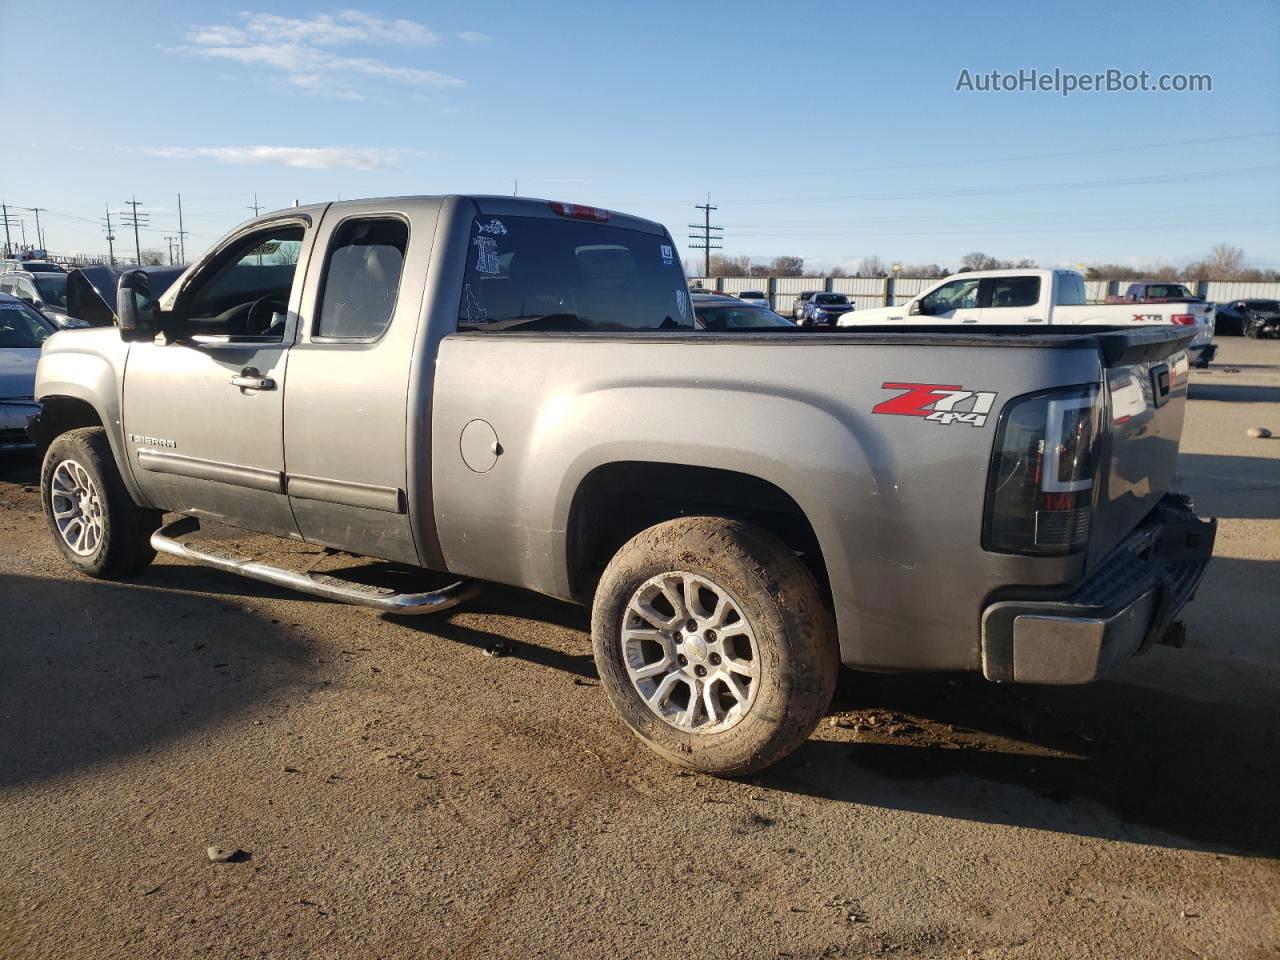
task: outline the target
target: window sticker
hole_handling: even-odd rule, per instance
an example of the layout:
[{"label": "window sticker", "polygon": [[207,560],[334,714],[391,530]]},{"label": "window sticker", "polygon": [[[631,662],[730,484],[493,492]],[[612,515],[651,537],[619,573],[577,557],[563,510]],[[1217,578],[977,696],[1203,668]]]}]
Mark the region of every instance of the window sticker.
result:
[{"label": "window sticker", "polygon": [[664,267],[665,266],[672,266],[674,258],[672,245],[660,245],[660,251]]},{"label": "window sticker", "polygon": [[475,296],[470,283],[466,283],[464,287],[462,314],[467,323],[484,324],[489,322],[486,309]]},{"label": "window sticker", "polygon": [[498,260],[497,243],[494,238],[487,236],[478,236],[473,238],[473,242],[477,250],[475,266],[475,271],[480,274],[489,275],[497,275],[500,271]]},{"label": "window sticker", "polygon": [[688,319],[688,309],[689,299],[687,293],[682,290],[677,290],[675,294],[676,306],[681,320],[684,321]]},{"label": "window sticker", "polygon": [[486,223],[479,225],[478,228],[480,234],[489,234],[497,237],[506,235],[508,231],[504,224],[499,220],[495,218]]},{"label": "window sticker", "polygon": [[20,311],[22,309],[21,304],[14,302],[0,302],[0,309],[16,310]]}]

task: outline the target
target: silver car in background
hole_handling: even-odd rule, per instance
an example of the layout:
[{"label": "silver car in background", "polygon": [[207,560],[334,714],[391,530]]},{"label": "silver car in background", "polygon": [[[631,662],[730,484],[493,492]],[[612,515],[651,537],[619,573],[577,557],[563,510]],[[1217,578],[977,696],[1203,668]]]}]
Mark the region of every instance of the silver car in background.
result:
[{"label": "silver car in background", "polygon": [[38,413],[39,407],[33,399],[36,368],[44,341],[55,332],[55,327],[35,309],[17,298],[0,293],[0,452],[34,447],[26,433],[27,419]]}]

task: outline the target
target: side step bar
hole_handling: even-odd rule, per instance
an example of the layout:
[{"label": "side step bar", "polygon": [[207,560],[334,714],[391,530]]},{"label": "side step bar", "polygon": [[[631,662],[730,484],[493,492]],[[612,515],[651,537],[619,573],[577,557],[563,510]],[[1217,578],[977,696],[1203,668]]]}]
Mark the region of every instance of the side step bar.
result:
[{"label": "side step bar", "polygon": [[434,613],[448,609],[474,596],[477,591],[471,582],[460,581],[435,591],[420,593],[398,593],[390,588],[359,583],[324,574],[301,573],[253,560],[222,549],[211,542],[188,544],[176,539],[200,530],[199,520],[194,517],[184,517],[152,533],[150,543],[156,551],[216,569],[331,600],[375,609],[385,613],[413,615]]}]

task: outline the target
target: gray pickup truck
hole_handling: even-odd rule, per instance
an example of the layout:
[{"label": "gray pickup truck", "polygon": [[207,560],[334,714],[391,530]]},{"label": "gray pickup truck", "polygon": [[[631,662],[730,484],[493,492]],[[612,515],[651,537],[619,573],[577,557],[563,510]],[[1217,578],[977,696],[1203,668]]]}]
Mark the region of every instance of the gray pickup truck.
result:
[{"label": "gray pickup truck", "polygon": [[[160,553],[397,615],[441,611],[467,598],[475,580],[505,583],[591,606],[594,655],[606,691],[621,717],[646,744],[672,761],[716,774],[741,775],[780,759],[804,741],[829,705],[840,664],[859,669],[980,671],[992,681],[1076,684],[1165,637],[1204,574],[1216,530],[1171,491],[1186,400],[1190,330],[1173,327],[1047,331],[1021,326],[972,330],[916,325],[812,333],[792,327],[720,333],[698,330],[675,242],[661,225],[611,211],[525,198],[446,196],[340,202],[276,211],[233,230],[161,295],[141,272],[120,277],[117,328],[57,332],[42,349],[30,435],[45,452],[40,493],[56,545],[75,569],[103,579],[132,576]],[[230,552],[199,534],[200,518],[450,574],[453,585],[417,594],[307,573]]]}]

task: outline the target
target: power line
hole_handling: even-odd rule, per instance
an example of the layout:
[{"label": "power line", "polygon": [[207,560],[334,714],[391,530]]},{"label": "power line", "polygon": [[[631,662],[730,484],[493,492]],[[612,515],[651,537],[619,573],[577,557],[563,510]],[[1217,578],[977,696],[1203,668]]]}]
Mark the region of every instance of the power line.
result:
[{"label": "power line", "polygon": [[704,277],[710,275],[710,253],[712,249],[722,249],[722,245],[712,243],[713,240],[723,240],[722,227],[712,227],[710,221],[710,212],[719,208],[710,204],[708,193],[707,204],[694,204],[695,208],[704,211],[704,224],[689,224],[690,229],[701,230],[700,234],[690,233],[689,238],[695,240],[700,240],[700,243],[692,243],[688,245],[689,249],[701,249],[704,253]]},{"label": "power line", "polygon": [[9,230],[11,225],[17,222],[16,218],[12,217],[8,214],[7,206],[4,202],[0,201],[0,211],[2,211],[2,216],[5,232],[5,257],[12,256],[12,247]]},{"label": "power line", "polygon": [[109,245],[109,263],[113,268],[115,265],[114,250],[113,243],[116,238],[113,232],[109,204],[104,204],[106,215],[104,219],[104,226],[105,236]]},{"label": "power line", "polygon": [[185,249],[185,237],[190,233],[183,228],[183,221],[182,198],[179,192],[177,196],[179,227],[177,236],[178,236],[181,263],[186,264]]},{"label": "power line", "polygon": [[140,250],[139,227],[149,227],[149,214],[138,214],[138,207],[144,205],[136,199],[136,194],[132,200],[124,202],[132,208],[130,214],[122,214],[122,222],[133,227],[135,238],[136,263],[142,265],[142,259]]},{"label": "power line", "polygon": [[27,208],[22,208],[30,211],[35,214],[37,246],[44,252],[45,246],[39,215],[40,212],[47,212],[47,208],[31,207]]},{"label": "power line", "polygon": [[1139,185],[1180,182],[1229,176],[1270,173],[1280,170],[1280,165],[1265,165],[1254,167],[1228,168],[1183,174],[1125,178],[1112,178],[1088,181],[1061,182],[1015,185],[946,191],[832,195],[760,198],[729,201],[732,206],[844,201],[904,200],[911,199],[937,199],[978,196],[998,196],[1010,194]]}]

